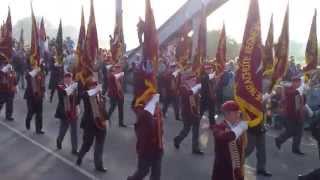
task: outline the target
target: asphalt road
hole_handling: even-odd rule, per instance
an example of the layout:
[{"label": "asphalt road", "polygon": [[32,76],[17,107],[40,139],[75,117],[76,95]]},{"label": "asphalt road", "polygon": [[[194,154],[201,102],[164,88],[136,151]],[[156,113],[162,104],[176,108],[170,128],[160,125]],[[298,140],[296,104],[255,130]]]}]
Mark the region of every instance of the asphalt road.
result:
[{"label": "asphalt road", "polygon": [[[56,137],[58,132],[59,122],[54,117],[56,105],[56,100],[51,105],[46,99],[44,103],[44,127],[45,135],[36,135],[34,131],[34,126],[33,122],[30,132],[25,129],[26,104],[22,97],[23,91],[17,93],[15,100],[14,122],[8,122],[4,120],[4,111],[2,110],[0,117],[0,180],[57,180],[64,179],[68,180],[75,179],[79,180],[94,179],[121,180],[126,180],[126,177],[134,172],[136,166],[135,139],[133,127],[135,117],[130,108],[130,95],[126,95],[125,112],[125,123],[129,125],[126,129],[117,127],[117,111],[113,114],[111,127],[108,130],[104,153],[104,164],[108,171],[106,174],[99,173],[94,170],[92,151],[86,155],[81,167],[75,166],[76,157],[71,155],[71,147],[69,133],[65,138],[62,151],[56,150]],[[188,136],[182,144],[179,150],[175,150],[173,146],[173,139],[182,127],[182,123],[178,121],[174,120],[172,109],[169,109],[167,117],[165,120],[165,151],[162,170],[162,180],[210,180],[214,157],[212,136],[209,131],[208,145],[204,148],[205,156],[196,156],[191,154],[191,135]],[[278,151],[274,144],[274,137],[280,132],[269,130],[267,140],[267,152],[268,160],[267,167],[273,174],[272,178],[255,177],[255,165],[256,159],[254,153],[247,159],[246,174],[246,180],[262,180],[266,179],[279,180],[292,180],[296,179],[297,175],[308,171],[319,166],[319,158],[315,144],[308,134],[304,134],[302,150],[308,154],[302,158],[291,153],[291,141],[284,144],[282,150]],[[79,131],[80,147],[82,139],[82,132]]]}]

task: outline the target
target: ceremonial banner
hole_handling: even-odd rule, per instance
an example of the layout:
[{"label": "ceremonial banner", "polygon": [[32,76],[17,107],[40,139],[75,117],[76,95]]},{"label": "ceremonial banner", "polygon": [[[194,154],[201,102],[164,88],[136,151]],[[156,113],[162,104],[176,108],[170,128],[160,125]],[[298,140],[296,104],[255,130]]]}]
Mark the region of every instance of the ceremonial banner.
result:
[{"label": "ceremonial banner", "polygon": [[196,74],[196,76],[200,76],[201,68],[202,64],[205,60],[206,56],[206,47],[207,43],[206,39],[207,35],[207,28],[206,15],[206,11],[204,7],[202,7],[202,9],[200,23],[198,35],[198,41],[196,50],[192,69]]},{"label": "ceremonial banner", "polygon": [[60,20],[58,31],[56,39],[56,53],[57,51],[56,58],[56,63],[62,65],[63,65],[63,36],[62,25],[62,21]]},{"label": "ceremonial banner", "polygon": [[274,34],[273,15],[271,18],[268,35],[267,38],[264,49],[263,64],[263,75],[265,76],[269,76],[272,74],[274,59],[274,47],[273,49],[274,43]]},{"label": "ceremonial banner", "polygon": [[151,7],[150,0],[146,0],[146,6],[145,25],[144,37],[143,50],[143,63],[147,64],[151,63],[152,68],[152,72],[156,75],[158,71],[158,54],[159,46],[158,37],[158,33],[156,28],[155,21],[152,8]]},{"label": "ceremonial banner", "polygon": [[42,42],[46,41],[47,37],[45,28],[44,23],[44,18],[42,17],[39,30],[39,36],[40,42]]},{"label": "ceremonial banner", "polygon": [[157,86],[156,77],[158,70],[158,54],[159,48],[158,35],[152,8],[151,7],[150,0],[146,0],[145,24],[144,32],[143,53],[143,58],[139,68],[140,69],[136,75],[135,90],[134,91],[136,101],[134,107],[142,106],[151,99],[153,95],[157,92]]},{"label": "ceremonial banner", "polygon": [[288,61],[289,41],[289,6],[287,6],[287,8],[285,18],[283,24],[282,30],[277,46],[276,44],[275,55],[275,60],[273,69],[271,85],[269,89],[271,92],[275,84],[287,73]]},{"label": "ceremonial banner", "polygon": [[306,49],[305,56],[306,65],[303,69],[304,73],[308,74],[311,71],[316,69],[318,64],[318,49],[317,30],[317,12],[315,9],[315,12],[312,23],[308,41]]},{"label": "ceremonial banner", "polygon": [[20,49],[20,50],[24,48],[24,32],[23,27],[20,32],[20,36],[18,45],[18,49]]},{"label": "ceremonial banner", "polygon": [[118,10],[121,12],[117,12],[116,17],[116,23],[114,31],[114,35],[111,41],[110,47],[113,61],[116,63],[118,62],[123,55],[125,50],[124,38],[123,33],[122,10]]},{"label": "ceremonial banner", "polygon": [[86,61],[85,64],[90,71],[93,71],[93,66],[95,63],[97,54],[99,47],[98,42],[98,38],[96,25],[94,7],[93,0],[91,0],[91,7],[89,20],[85,43],[85,51],[86,51],[84,60]]},{"label": "ceremonial banner", "polygon": [[187,34],[186,26],[185,26],[182,31],[178,43],[177,41],[176,54],[175,52],[176,57],[176,61],[178,65],[179,68],[183,70],[185,69],[189,60],[191,53],[192,47],[192,43],[190,39],[190,37],[188,37],[188,32]]},{"label": "ceremonial banner", "polygon": [[40,67],[40,56],[39,41],[39,37],[37,25],[36,21],[32,7],[31,8],[32,16],[31,14],[32,22],[31,40],[31,54],[29,64],[30,62],[31,67],[36,68]]},{"label": "ceremonial banner", "polygon": [[225,26],[223,23],[223,27],[220,36],[219,40],[218,45],[216,56],[216,61],[214,63],[214,69],[217,75],[223,73],[225,68],[226,60],[226,37]]},{"label": "ceremonial banner", "polygon": [[236,72],[235,83],[235,99],[237,103],[238,103],[243,114],[243,118],[247,121],[250,127],[254,127],[258,125],[262,122],[263,118],[262,93],[262,52],[261,33],[261,29],[259,9],[258,0],[251,0],[250,6],[241,49],[238,63],[239,67]]},{"label": "ceremonial banner", "polygon": [[10,7],[8,10],[7,20],[6,21],[3,25],[1,30],[2,30],[0,38],[0,60],[1,60],[7,63],[11,60],[12,56],[12,27],[11,16]]},{"label": "ceremonial banner", "polygon": [[83,58],[85,51],[85,39],[86,34],[85,23],[83,7],[82,6],[81,17],[81,23],[80,28],[77,45],[76,50],[76,65],[74,71],[74,75],[76,76],[76,80],[80,80],[80,76],[82,76],[78,73],[81,73],[83,69]]}]

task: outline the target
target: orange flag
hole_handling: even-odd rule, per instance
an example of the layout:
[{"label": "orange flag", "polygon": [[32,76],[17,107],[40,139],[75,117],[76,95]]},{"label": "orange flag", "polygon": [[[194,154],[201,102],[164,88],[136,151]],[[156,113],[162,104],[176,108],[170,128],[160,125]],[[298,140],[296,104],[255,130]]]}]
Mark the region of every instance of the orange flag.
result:
[{"label": "orange flag", "polygon": [[288,65],[289,37],[289,6],[287,6],[287,8],[282,30],[278,43],[276,46],[275,53],[275,61],[273,69],[272,80],[271,85],[269,89],[269,91],[272,91],[273,88],[276,83],[286,74]]},{"label": "orange flag", "polygon": [[202,7],[202,9],[199,29],[198,36],[198,42],[196,50],[195,58],[193,64],[192,70],[196,73],[196,76],[200,76],[201,68],[202,65],[205,60],[206,56],[206,46],[207,40],[206,42],[207,32],[206,13],[206,11],[204,7]]},{"label": "orange flag", "polygon": [[308,41],[305,54],[306,67],[303,68],[304,73],[308,74],[308,72],[317,68],[318,62],[318,49],[317,30],[317,10],[315,10],[310,32]]},{"label": "orange flag", "polygon": [[31,13],[32,23],[31,40],[31,54],[29,63],[32,68],[36,68],[40,67],[40,55],[39,42],[39,38],[38,29],[36,21],[32,7],[31,5],[31,9],[32,15]]},{"label": "orange flag", "polygon": [[10,8],[8,8],[8,12],[7,19],[4,25],[3,24],[2,33],[2,37],[0,37],[0,60],[5,62],[7,63],[11,60],[12,56],[12,28],[11,15]]},{"label": "orange flag", "polygon": [[263,118],[262,93],[262,54],[261,31],[260,16],[259,9],[258,0],[251,0],[244,35],[238,63],[239,67],[236,73],[235,82],[235,99],[237,103],[238,103],[243,114],[244,119],[247,121],[250,127],[254,127],[258,125],[262,122]]},{"label": "orange flag", "polygon": [[273,65],[274,59],[274,32],[273,19],[273,15],[272,15],[270,23],[269,30],[267,38],[264,49],[263,66],[263,72],[265,76],[268,76],[272,74]]},{"label": "orange flag", "polygon": [[216,74],[220,74],[224,72],[226,61],[226,37],[225,26],[223,23],[223,27],[220,36],[219,40],[218,47],[216,55],[216,61],[214,65],[215,65],[214,69],[216,72]]}]

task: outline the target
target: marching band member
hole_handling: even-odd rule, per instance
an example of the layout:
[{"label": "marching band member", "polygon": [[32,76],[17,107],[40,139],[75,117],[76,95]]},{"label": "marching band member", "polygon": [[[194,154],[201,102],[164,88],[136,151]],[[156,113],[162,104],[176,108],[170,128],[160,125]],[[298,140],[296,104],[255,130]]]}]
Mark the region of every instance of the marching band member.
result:
[{"label": "marching band member", "polygon": [[94,162],[96,171],[105,172],[108,170],[103,166],[103,156],[104,144],[106,136],[107,128],[107,114],[105,109],[106,103],[105,99],[101,93],[101,86],[98,86],[97,81],[92,78],[94,77],[89,77],[89,79],[85,85],[86,89],[86,92],[82,94],[83,104],[84,102],[84,107],[83,120],[81,126],[84,130],[83,139],[83,143],[80,150],[78,154],[78,158],[76,163],[80,166],[82,164],[82,160],[85,155],[90,149],[95,140],[94,153]]},{"label": "marching band member", "polygon": [[226,101],[222,106],[222,111],[224,115],[224,119],[222,123],[214,125],[212,127],[215,144],[215,157],[212,178],[212,180],[244,180],[244,162],[245,158],[244,156],[246,144],[246,130],[248,129],[248,125],[245,121],[241,121],[240,116],[240,111],[239,107],[236,102],[232,101]]},{"label": "marching band member", "polygon": [[72,75],[71,73],[65,73],[63,81],[64,82],[57,86],[58,96],[58,100],[59,100],[56,111],[55,116],[56,118],[60,119],[60,123],[59,134],[57,138],[57,148],[60,149],[62,148],[62,143],[66,133],[69,127],[70,127],[70,131],[72,150],[72,154],[77,155],[78,144],[77,131],[77,121],[79,113],[79,100],[77,88],[78,84],[75,82],[73,82]]}]

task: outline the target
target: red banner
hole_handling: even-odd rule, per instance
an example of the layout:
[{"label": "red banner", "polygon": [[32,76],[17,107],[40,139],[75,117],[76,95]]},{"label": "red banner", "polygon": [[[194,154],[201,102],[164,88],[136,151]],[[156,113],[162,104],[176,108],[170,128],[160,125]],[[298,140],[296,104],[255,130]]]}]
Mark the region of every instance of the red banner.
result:
[{"label": "red banner", "polygon": [[91,7],[89,20],[85,43],[85,47],[86,51],[84,60],[86,61],[85,64],[90,70],[91,71],[93,71],[93,66],[96,60],[97,53],[99,48],[98,42],[98,38],[96,25],[94,8],[93,1],[94,0],[91,0]]},{"label": "red banner", "polygon": [[30,62],[31,67],[35,68],[40,67],[40,55],[39,42],[39,38],[38,29],[36,21],[32,7],[31,6],[32,16],[32,24],[31,41],[31,51]]},{"label": "red banner", "polygon": [[317,30],[317,12],[315,9],[315,12],[312,23],[308,41],[305,54],[306,65],[307,66],[303,68],[303,71],[306,73],[317,68],[318,60],[318,49]]},{"label": "red banner", "polygon": [[207,43],[206,39],[207,35],[207,28],[206,15],[206,11],[204,7],[202,7],[202,9],[200,23],[198,35],[198,41],[194,59],[192,68],[193,72],[195,72],[197,76],[200,76],[201,67],[206,58],[206,47]]},{"label": "red banner", "polygon": [[83,7],[82,6],[81,17],[81,22],[77,45],[76,50],[77,59],[75,60],[77,61],[76,64],[74,71],[74,75],[75,75],[77,80],[81,80],[80,75],[79,73],[83,71],[83,53],[85,53],[85,42],[86,34],[85,23]]},{"label": "red banner", "polygon": [[289,5],[287,8],[285,17],[281,34],[277,46],[276,44],[275,55],[275,60],[273,70],[271,86],[270,85],[269,91],[273,91],[272,90],[274,86],[287,72],[288,63],[289,39]]},{"label": "red banner", "polygon": [[11,16],[10,7],[8,10],[8,14],[7,19],[1,30],[2,31],[1,34],[2,34],[0,37],[0,60],[5,61],[3,62],[8,62],[11,60],[12,56],[12,27]]},{"label": "red banner", "polygon": [[244,119],[248,121],[250,127],[254,127],[258,125],[262,122],[263,118],[262,93],[262,52],[261,33],[261,29],[259,9],[258,0],[251,0],[246,26],[238,63],[239,64],[239,68],[236,73],[235,82],[235,99],[239,105],[241,110],[243,114]]},{"label": "red banner", "polygon": [[263,75],[265,76],[269,76],[272,74],[274,59],[274,34],[273,15],[271,18],[268,35],[267,38],[264,49],[263,66]]},{"label": "red banner", "polygon": [[216,61],[214,63],[214,69],[216,72],[216,74],[220,74],[224,72],[226,61],[226,37],[225,26],[223,23],[223,27],[220,36],[219,40],[218,47],[216,55]]}]

